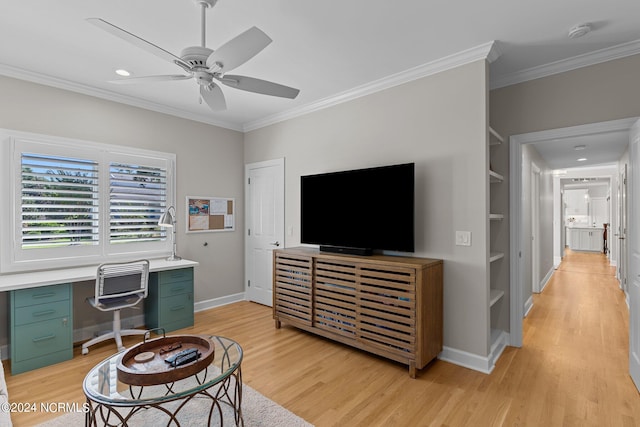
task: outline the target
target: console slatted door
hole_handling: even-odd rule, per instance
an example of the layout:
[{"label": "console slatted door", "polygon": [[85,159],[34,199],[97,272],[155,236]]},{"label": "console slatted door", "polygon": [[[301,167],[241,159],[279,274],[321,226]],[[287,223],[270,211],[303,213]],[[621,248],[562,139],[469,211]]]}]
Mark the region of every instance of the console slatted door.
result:
[{"label": "console slatted door", "polygon": [[274,270],[275,285],[274,288],[274,308],[280,318],[301,322],[306,325],[312,326],[312,266],[313,258],[299,255],[282,253],[277,253],[275,261]]},{"label": "console slatted door", "polygon": [[315,327],[347,337],[355,339],[356,295],[356,267],[354,263],[317,258],[315,268],[315,300],[314,313]]},{"label": "console slatted door", "polygon": [[389,353],[404,357],[408,360],[415,360],[416,344],[416,275],[414,269],[387,265],[381,265],[373,267],[363,264],[358,267],[359,282],[357,291],[358,305],[360,310],[358,318],[358,339],[363,343]]}]

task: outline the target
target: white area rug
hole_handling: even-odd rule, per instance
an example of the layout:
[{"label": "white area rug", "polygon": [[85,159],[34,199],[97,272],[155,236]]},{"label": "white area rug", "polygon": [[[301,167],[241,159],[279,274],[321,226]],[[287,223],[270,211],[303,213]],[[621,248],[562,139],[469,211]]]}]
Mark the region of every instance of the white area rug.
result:
[{"label": "white area rug", "polygon": [[[245,427],[314,427],[301,418],[267,398],[247,385],[243,383],[242,404],[242,410]],[[204,398],[194,398],[179,412],[178,419],[181,426],[202,426],[206,425],[211,400]],[[128,426],[145,427],[159,427],[167,425],[168,417],[160,411],[153,409],[140,411],[130,419]],[[84,425],[85,413],[69,413],[37,426],[41,427],[68,427]],[[224,426],[234,426],[233,412],[229,407],[225,411]],[[220,422],[214,414],[211,426],[219,426]],[[224,409],[228,405],[222,405]]]}]

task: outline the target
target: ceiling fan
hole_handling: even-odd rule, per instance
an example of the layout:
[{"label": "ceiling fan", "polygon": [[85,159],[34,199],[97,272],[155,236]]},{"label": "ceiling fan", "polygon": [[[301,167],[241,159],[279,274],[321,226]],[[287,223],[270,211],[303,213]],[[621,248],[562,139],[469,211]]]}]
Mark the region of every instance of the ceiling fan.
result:
[{"label": "ceiling fan", "polygon": [[300,90],[261,79],[237,75],[225,74],[243,64],[263,50],[272,40],[260,29],[253,27],[232,39],[215,51],[205,47],[206,9],[215,6],[218,0],[194,0],[196,4],[201,6],[201,46],[192,46],[184,48],[179,57],[127,31],[99,18],[88,18],[87,21],[111,34],[124,40],[161,58],[169,61],[181,67],[186,74],[144,76],[111,81],[111,83],[126,84],[195,79],[200,87],[200,96],[212,110],[226,110],[226,101],[219,84],[250,92],[292,99],[298,95]]}]

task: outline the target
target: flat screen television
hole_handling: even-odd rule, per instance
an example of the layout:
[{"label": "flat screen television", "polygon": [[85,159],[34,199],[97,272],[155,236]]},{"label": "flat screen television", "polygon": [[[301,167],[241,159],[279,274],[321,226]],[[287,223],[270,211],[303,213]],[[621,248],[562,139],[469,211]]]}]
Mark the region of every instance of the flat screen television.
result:
[{"label": "flat screen television", "polygon": [[385,250],[407,252],[414,252],[414,163],[402,164],[371,168],[301,176],[301,242],[307,244],[318,244],[321,251],[367,255],[376,250]]}]

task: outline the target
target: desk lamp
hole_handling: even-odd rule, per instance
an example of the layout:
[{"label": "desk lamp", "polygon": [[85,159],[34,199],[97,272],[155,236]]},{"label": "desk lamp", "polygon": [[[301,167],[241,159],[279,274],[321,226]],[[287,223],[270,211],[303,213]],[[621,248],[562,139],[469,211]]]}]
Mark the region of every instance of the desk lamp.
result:
[{"label": "desk lamp", "polygon": [[183,259],[176,255],[176,218],[175,220],[176,212],[174,206],[170,206],[162,215],[158,221],[158,225],[165,228],[172,228],[172,246],[173,248],[171,256],[166,259],[169,261],[175,261]]}]

